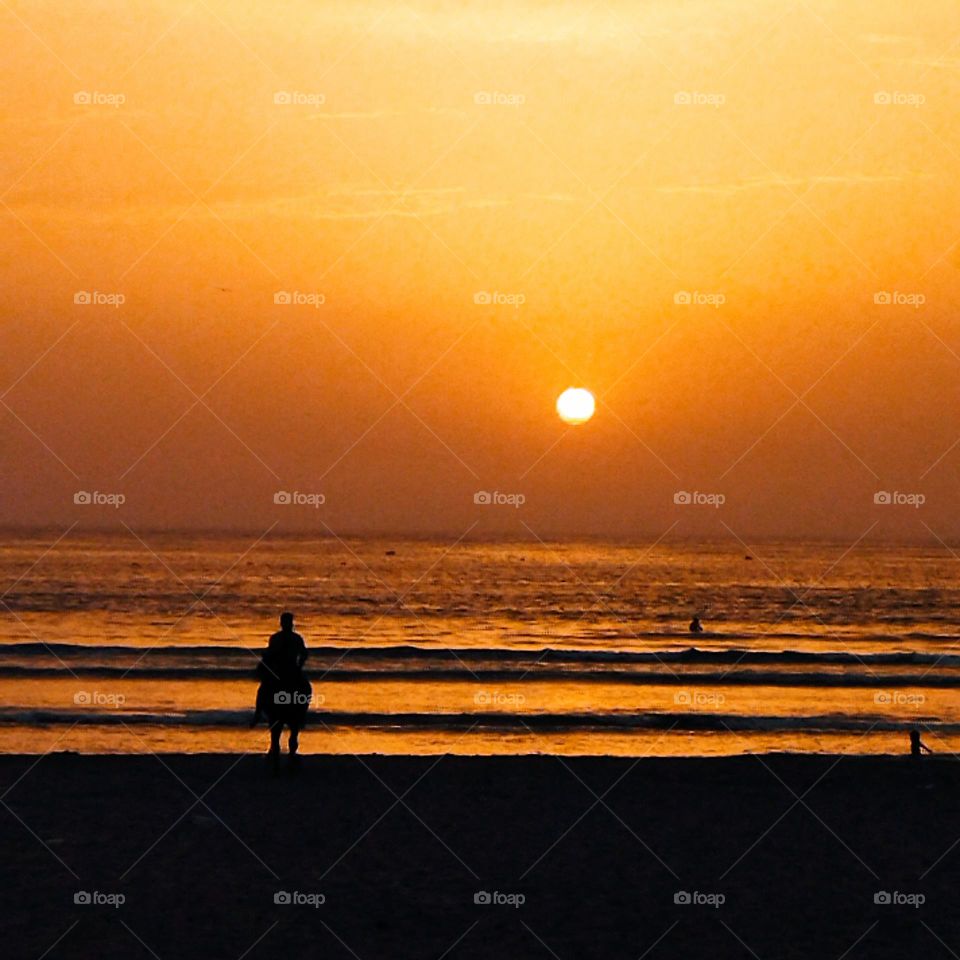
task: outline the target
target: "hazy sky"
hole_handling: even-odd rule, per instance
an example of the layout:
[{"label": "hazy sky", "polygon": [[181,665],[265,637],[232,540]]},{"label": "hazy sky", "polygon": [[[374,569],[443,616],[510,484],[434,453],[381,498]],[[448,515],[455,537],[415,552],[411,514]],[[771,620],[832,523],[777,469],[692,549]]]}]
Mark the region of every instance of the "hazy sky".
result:
[{"label": "hazy sky", "polygon": [[[2,94],[0,437],[0,523],[31,526],[198,527],[456,535],[762,536],[960,538],[960,329],[957,318],[960,223],[960,13],[954,0],[853,0],[548,3],[199,2],[13,2],[0,6]],[[598,412],[588,424],[570,429],[556,418],[554,399],[568,385],[593,390]],[[478,490],[523,495],[523,506],[473,503]],[[277,491],[324,494],[324,505],[273,503]],[[123,505],[73,503],[77,491],[123,495]],[[675,503],[679,492],[714,495],[708,503]],[[907,495],[901,503],[874,503],[878,491]]]}]

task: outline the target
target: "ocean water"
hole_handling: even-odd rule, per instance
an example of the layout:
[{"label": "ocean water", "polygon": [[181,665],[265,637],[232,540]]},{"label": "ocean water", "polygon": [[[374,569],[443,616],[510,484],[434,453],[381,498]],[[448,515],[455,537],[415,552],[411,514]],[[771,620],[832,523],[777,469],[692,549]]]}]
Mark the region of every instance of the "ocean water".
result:
[{"label": "ocean water", "polygon": [[[474,543],[149,534],[73,534],[8,535],[0,552],[0,752],[227,752],[264,750],[266,729],[251,729],[256,660],[283,609],[293,610],[311,652],[308,669],[316,693],[301,748],[306,752],[700,755],[779,751],[903,754],[912,728],[937,752],[960,748],[960,597],[954,556],[944,548],[777,544]],[[707,632],[691,635],[686,624],[699,612]]]}]

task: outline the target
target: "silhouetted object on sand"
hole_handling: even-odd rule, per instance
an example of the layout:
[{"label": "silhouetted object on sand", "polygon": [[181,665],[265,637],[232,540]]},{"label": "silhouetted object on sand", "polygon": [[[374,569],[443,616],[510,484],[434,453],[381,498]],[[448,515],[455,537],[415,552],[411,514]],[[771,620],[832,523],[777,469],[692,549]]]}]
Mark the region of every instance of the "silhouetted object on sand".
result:
[{"label": "silhouetted object on sand", "polygon": [[689,631],[692,633],[698,633],[703,632],[704,629],[702,625],[698,616],[694,616],[689,625]]},{"label": "silhouetted object on sand", "polygon": [[910,740],[911,756],[919,759],[922,755],[922,751],[929,753],[933,752],[930,748],[923,744],[920,738],[920,732],[914,729],[910,731]]},{"label": "silhouetted object on sand", "polygon": [[271,637],[268,646],[257,667],[257,672],[261,682],[257,694],[253,726],[258,723],[262,715],[266,716],[270,727],[271,741],[269,754],[275,770],[279,763],[281,733],[285,725],[290,729],[288,745],[292,764],[296,763],[299,733],[305,724],[313,689],[302,669],[308,654],[302,637],[293,630],[293,614],[285,611],[280,618],[281,629]]}]

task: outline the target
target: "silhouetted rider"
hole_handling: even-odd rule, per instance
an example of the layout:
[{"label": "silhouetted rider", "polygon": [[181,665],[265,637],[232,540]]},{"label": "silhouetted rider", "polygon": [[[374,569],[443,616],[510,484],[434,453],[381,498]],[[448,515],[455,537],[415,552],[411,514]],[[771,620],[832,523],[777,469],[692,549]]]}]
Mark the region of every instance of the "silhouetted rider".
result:
[{"label": "silhouetted rider", "polygon": [[261,677],[282,687],[288,683],[297,683],[308,655],[303,637],[293,630],[294,618],[292,612],[283,612],[280,617],[281,629],[272,635],[262,660]]}]

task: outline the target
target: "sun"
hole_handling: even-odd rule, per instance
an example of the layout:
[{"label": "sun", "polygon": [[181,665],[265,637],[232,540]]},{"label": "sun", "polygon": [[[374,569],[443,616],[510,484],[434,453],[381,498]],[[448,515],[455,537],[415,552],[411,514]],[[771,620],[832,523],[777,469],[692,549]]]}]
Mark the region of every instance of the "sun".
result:
[{"label": "sun", "polygon": [[582,424],[590,420],[595,411],[595,400],[591,392],[583,388],[577,388],[571,387],[562,392],[557,399],[556,404],[557,413],[564,422],[573,425]]}]

